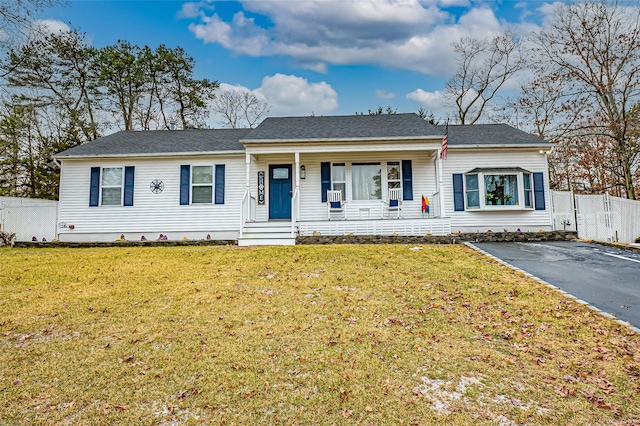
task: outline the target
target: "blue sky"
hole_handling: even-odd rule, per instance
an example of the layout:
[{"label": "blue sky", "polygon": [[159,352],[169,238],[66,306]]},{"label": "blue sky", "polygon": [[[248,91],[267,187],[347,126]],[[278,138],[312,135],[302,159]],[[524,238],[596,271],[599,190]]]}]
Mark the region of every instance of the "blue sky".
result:
[{"label": "blue sky", "polygon": [[51,28],[75,27],[85,32],[95,48],[113,44],[122,39],[138,45],[182,47],[196,60],[196,76],[219,81],[222,90],[249,90],[272,105],[270,115],[344,115],[390,105],[400,112],[416,112],[420,106],[432,111],[440,119],[452,114],[442,99],[443,84],[455,68],[455,59],[450,44],[464,36],[484,37],[512,28],[522,37],[542,26],[553,5],[539,1],[405,0],[304,0],[214,1],[193,2],[175,1],[151,1],[69,0],[66,6],[45,11],[41,16]]}]

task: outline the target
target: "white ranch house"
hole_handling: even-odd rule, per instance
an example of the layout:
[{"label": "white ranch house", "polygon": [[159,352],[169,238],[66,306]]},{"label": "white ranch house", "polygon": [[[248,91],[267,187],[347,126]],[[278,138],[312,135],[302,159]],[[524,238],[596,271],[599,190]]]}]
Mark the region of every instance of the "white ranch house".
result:
[{"label": "white ranch house", "polygon": [[112,241],[124,234],[128,240],[157,239],[161,233],[171,239],[215,239],[238,240],[239,245],[295,244],[295,235],[446,235],[452,232],[552,230],[546,156],[549,143],[504,124],[448,127],[448,157],[440,158],[445,126],[433,126],[414,114],[391,115],[268,118],[255,129],[225,129],[162,131],[121,131],[58,154],[61,170],[58,234],[61,241]]}]

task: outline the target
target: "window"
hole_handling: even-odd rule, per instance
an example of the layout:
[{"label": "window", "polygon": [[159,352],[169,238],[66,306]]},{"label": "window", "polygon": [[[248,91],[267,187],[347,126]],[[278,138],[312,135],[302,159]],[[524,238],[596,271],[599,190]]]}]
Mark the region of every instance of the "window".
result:
[{"label": "window", "polygon": [[90,184],[89,207],[106,206],[133,206],[134,190],[134,173],[135,169],[132,165],[125,167],[91,167],[90,174]]},{"label": "window", "polygon": [[377,200],[381,199],[381,177],[381,163],[353,163],[351,167],[352,187],[352,200]]},{"label": "window", "polygon": [[512,210],[521,209],[528,209],[545,210],[545,194],[543,173],[533,173],[518,167],[499,168],[476,168],[465,174],[453,174],[453,181],[454,211],[463,211],[467,209],[489,210],[502,209]]},{"label": "window", "polygon": [[225,164],[217,164],[213,166],[208,165],[200,166],[180,165],[180,205],[199,204],[224,204],[225,192]]},{"label": "window", "polygon": [[389,189],[396,188],[401,188],[401,181],[400,162],[387,162],[387,180]]},{"label": "window", "polygon": [[102,168],[101,185],[101,205],[122,205],[123,167]]},{"label": "window", "polygon": [[484,184],[486,205],[503,205],[508,206],[515,205],[519,205],[518,194],[518,175],[494,174],[484,174]]},{"label": "window", "polygon": [[192,166],[192,203],[197,204],[212,203],[213,195],[213,170],[212,166]]},{"label": "window", "polygon": [[529,208],[533,208],[533,193],[531,179],[531,173],[524,173],[523,175],[524,191],[524,197],[525,207]]},{"label": "window", "polygon": [[478,182],[478,175],[476,174],[465,175],[466,185],[466,200],[468,208],[480,208],[480,202]]},{"label": "window", "polygon": [[331,177],[332,175],[332,190],[342,190],[342,200],[346,200],[346,167],[345,163],[333,163],[332,166]]}]

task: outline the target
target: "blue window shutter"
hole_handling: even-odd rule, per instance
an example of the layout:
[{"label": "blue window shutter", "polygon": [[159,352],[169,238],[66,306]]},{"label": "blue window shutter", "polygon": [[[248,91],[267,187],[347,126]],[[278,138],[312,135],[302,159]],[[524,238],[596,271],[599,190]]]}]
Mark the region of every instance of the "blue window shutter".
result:
[{"label": "blue window shutter", "polygon": [[453,185],[454,207],[454,211],[464,211],[464,197],[463,178],[463,174],[453,174]]},{"label": "blue window shutter", "polygon": [[125,167],[124,192],[124,206],[133,206],[134,194],[134,166]]},{"label": "blue window shutter", "polygon": [[412,164],[411,160],[402,160],[402,169],[403,191],[403,200],[413,200],[413,196],[412,173]]},{"label": "blue window shutter", "polygon": [[220,165],[215,165],[215,204],[224,204],[225,186],[225,165],[224,164]]},{"label": "blue window shutter", "polygon": [[100,175],[101,171],[100,167],[92,167],[90,177],[90,195],[89,206],[98,206],[99,204]]},{"label": "blue window shutter", "polygon": [[533,173],[534,194],[535,204],[535,210],[545,210],[546,206],[545,205],[544,182],[544,176],[542,172]]},{"label": "blue window shutter", "polygon": [[190,165],[181,165],[180,178],[180,205],[189,205],[190,185]]},{"label": "blue window shutter", "polygon": [[321,162],[321,198],[322,202],[327,202],[327,191],[331,189],[331,162]]}]

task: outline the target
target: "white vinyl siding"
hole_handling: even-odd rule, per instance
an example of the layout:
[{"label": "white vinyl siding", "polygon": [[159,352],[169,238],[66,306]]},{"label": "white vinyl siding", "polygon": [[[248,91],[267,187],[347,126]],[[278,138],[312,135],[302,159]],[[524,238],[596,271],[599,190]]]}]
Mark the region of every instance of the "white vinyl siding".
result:
[{"label": "white vinyl siding", "polygon": [[[510,231],[522,230],[535,232],[541,229],[550,230],[552,225],[549,206],[548,171],[545,155],[540,153],[538,149],[495,149],[487,150],[449,150],[448,160],[442,160],[443,174],[443,186],[445,197],[445,208],[443,214],[451,218],[452,231],[471,232],[491,230],[497,232],[506,229]],[[478,209],[468,208],[468,194],[465,194],[465,211],[454,211],[453,188],[453,174],[458,173],[463,175],[476,168],[512,168],[518,167],[531,172],[544,172],[546,210],[536,210],[529,208],[495,206],[495,208]],[[479,186],[484,186],[484,181],[478,181]]]},{"label": "white vinyl siding", "polygon": [[[232,156],[210,156],[163,158],[140,158],[126,161],[135,167],[135,207],[89,208],[90,167],[120,167],[122,159],[103,159],[97,164],[97,160],[64,160],[61,172],[60,212],[58,221],[75,225],[73,230],[61,230],[60,239],[70,241],[97,240],[111,240],[123,233],[129,240],[139,240],[142,235],[149,239],[156,239],[161,233],[177,240],[187,237],[197,239],[206,238],[207,234],[224,239],[236,239],[239,226],[240,205],[245,188],[245,155]],[[180,205],[180,169],[183,164],[194,166],[208,166],[225,163],[225,204],[193,204],[187,207]],[[158,194],[151,191],[151,183],[157,180],[164,182],[164,190]]]},{"label": "white vinyl siding", "polygon": [[[300,221],[308,221],[327,220],[327,204],[321,201],[321,177],[320,168],[322,162],[329,162],[333,164],[345,164],[346,179],[345,186],[346,208],[358,217],[359,208],[371,208],[369,217],[379,219],[382,215],[384,204],[380,199],[366,200],[354,200],[352,195],[351,172],[351,163],[380,163],[382,170],[386,170],[388,158],[392,162],[399,162],[403,160],[411,160],[413,177],[413,200],[405,200],[402,204],[402,218],[423,218],[421,207],[421,194],[428,198],[433,205],[432,195],[436,190],[436,183],[435,163],[430,151],[390,151],[386,152],[317,153],[300,153],[300,164],[305,166],[306,178],[300,180]],[[292,164],[294,169],[293,176],[293,183],[295,187],[295,163],[293,154],[265,154],[258,156],[258,161],[251,164],[251,189],[253,194],[257,194],[257,171],[268,171],[268,164]],[[266,200],[264,205],[258,205],[256,211],[256,221],[268,221],[268,182],[266,182],[265,196]],[[383,173],[382,189],[388,187],[387,175]],[[383,191],[382,200],[386,200],[387,192]]]}]

